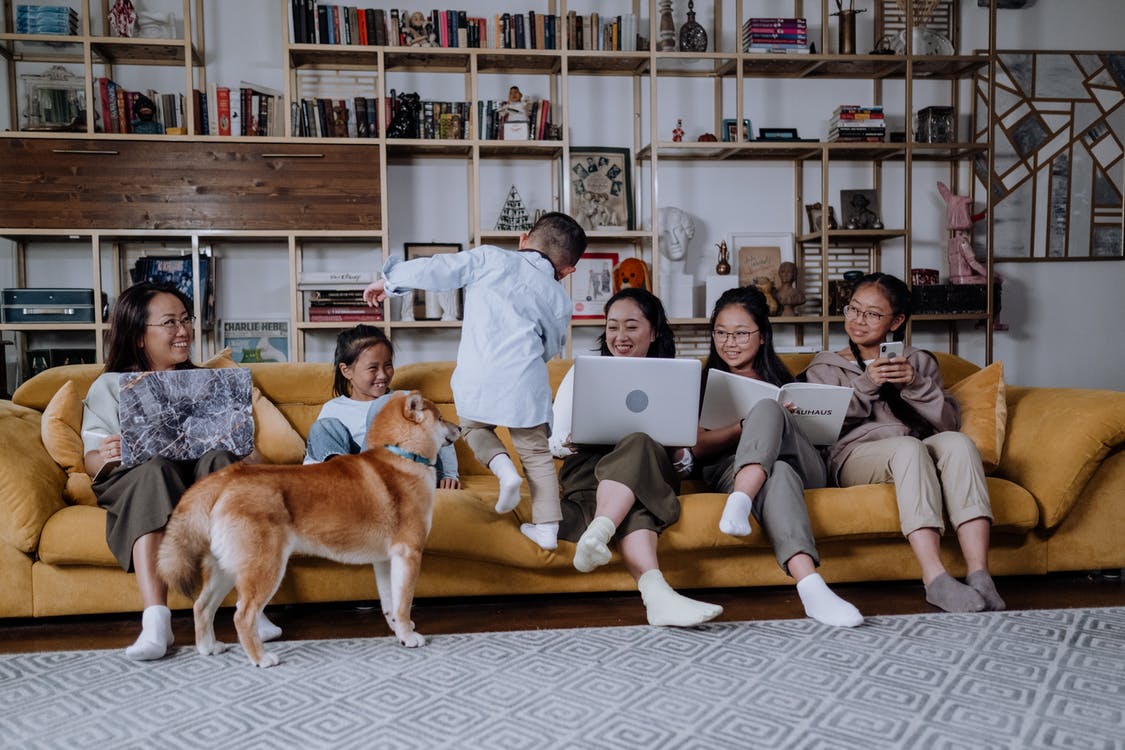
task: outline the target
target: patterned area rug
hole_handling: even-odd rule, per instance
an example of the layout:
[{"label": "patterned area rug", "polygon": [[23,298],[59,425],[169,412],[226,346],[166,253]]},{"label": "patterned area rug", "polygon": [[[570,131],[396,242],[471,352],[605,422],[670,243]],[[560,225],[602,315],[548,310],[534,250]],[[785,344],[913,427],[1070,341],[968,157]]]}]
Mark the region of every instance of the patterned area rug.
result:
[{"label": "patterned area rug", "polygon": [[913,748],[1125,748],[1125,607],[962,615],[875,616],[856,630],[829,629],[808,619],[717,624],[693,630],[626,627],[437,636],[423,649],[406,650],[389,638],[272,643],[283,661],[267,671],[250,666],[239,647],[209,659],[182,645],[172,657],[150,664],[131,663],[120,650],[0,656],[0,746],[26,748],[529,748]]}]

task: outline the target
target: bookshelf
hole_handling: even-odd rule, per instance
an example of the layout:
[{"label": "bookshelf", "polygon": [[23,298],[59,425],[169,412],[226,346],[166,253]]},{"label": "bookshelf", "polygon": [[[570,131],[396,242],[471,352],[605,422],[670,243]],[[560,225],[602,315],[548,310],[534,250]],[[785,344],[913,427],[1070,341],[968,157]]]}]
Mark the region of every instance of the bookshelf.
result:
[{"label": "bookshelf", "polygon": [[[408,242],[516,245],[520,232],[492,230],[509,187],[516,185],[528,210],[571,210],[571,153],[594,145],[626,148],[630,155],[635,227],[590,230],[591,252],[607,251],[648,261],[657,293],[667,266],[654,216],[664,206],[685,205],[702,226],[690,252],[713,256],[710,246],[744,228],[791,235],[795,259],[814,280],[815,291],[797,315],[773,319],[788,344],[820,348],[838,345],[843,320],[828,304],[840,257],[908,278],[918,258],[914,219],[923,209],[918,181],[936,172],[960,193],[975,182],[967,165],[991,160],[988,142],[918,143],[908,120],[922,105],[953,104],[961,115],[988,102],[974,91],[989,74],[995,34],[984,52],[945,55],[837,54],[829,0],[719,0],[695,5],[710,38],[707,52],[569,50],[567,22],[558,22],[558,49],[511,49],[308,43],[297,39],[290,2],[276,3],[276,60],[283,81],[279,100],[287,119],[284,137],[212,136],[195,131],[192,96],[184,95],[186,135],[99,133],[92,107],[79,131],[20,131],[19,77],[25,65],[68,64],[80,73],[87,93],[120,66],[157,66],[182,72],[183,92],[208,89],[202,0],[169,0],[185,31],[176,39],[120,39],[106,34],[107,0],[72,0],[79,8],[80,34],[60,39],[13,33],[13,0],[6,0],[0,54],[7,73],[11,130],[0,135],[5,176],[0,192],[0,233],[17,244],[16,287],[54,277],[42,268],[56,252],[88,270],[83,284],[114,298],[125,280],[122,244],[136,241],[211,249],[219,260],[219,318],[243,319],[255,316],[244,290],[259,287],[269,314],[289,319],[294,359],[325,359],[336,333],[351,322],[310,322],[302,273],[376,268]],[[381,104],[392,92],[417,91],[422,100],[468,102],[467,137],[401,138],[387,135],[387,116],[365,137],[310,137],[292,126],[305,98],[353,101],[357,95]],[[902,143],[772,142],[697,142],[700,130],[721,136],[724,119],[753,119],[753,128],[788,123],[815,137],[833,106],[855,101],[884,105],[907,135]],[[484,102],[504,99],[513,84],[527,96],[549,100],[557,137],[514,141],[479,138]],[[817,54],[790,55],[741,52],[738,33],[745,19],[763,13],[806,16]],[[840,208],[838,192],[844,186],[877,189],[883,202],[885,229],[810,231],[803,205],[817,201]],[[728,179],[748,191],[786,193],[792,206],[749,228],[708,214],[706,190],[693,199],[690,184],[725,193]],[[389,303],[379,324],[406,350],[451,349],[459,324],[446,321],[403,321]],[[964,331],[979,323],[991,359],[991,293],[982,313],[917,316],[913,328],[942,334],[954,352]],[[99,316],[64,328],[0,323],[0,336],[18,339],[24,351],[49,331],[63,330],[100,350],[106,322]],[[835,90],[819,115],[772,124],[765,96],[782,103],[776,108],[789,117],[788,99],[821,97]],[[659,38],[657,1],[623,0],[612,8],[637,16],[639,35]],[[630,115],[591,128],[591,92],[608,91]],[[571,11],[588,16],[596,3],[533,0],[518,9],[567,18]],[[698,299],[692,315],[673,320],[685,340],[697,339],[708,318]],[[598,320],[576,319],[572,325],[575,352],[597,335]],[[687,139],[671,141],[674,116],[689,108],[697,115]],[[425,234],[434,205],[455,229],[437,237]],[[200,328],[199,357],[207,356],[220,342]],[[368,0],[367,8],[391,11],[390,3]],[[416,176],[431,171],[437,191]]]}]

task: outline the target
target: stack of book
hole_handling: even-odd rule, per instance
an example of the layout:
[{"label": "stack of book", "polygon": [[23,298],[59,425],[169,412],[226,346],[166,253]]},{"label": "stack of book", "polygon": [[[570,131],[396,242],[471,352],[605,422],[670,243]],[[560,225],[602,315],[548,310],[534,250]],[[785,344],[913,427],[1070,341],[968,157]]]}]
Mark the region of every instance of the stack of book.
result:
[{"label": "stack of book", "polygon": [[886,134],[883,106],[840,105],[835,109],[829,125],[828,142],[884,142]]},{"label": "stack of book", "polygon": [[18,5],[16,17],[16,34],[72,35],[77,35],[79,28],[79,17],[76,11],[66,6],[46,6]]},{"label": "stack of book", "polygon": [[756,17],[747,19],[743,25],[743,46],[745,52],[756,53],[791,53],[808,54],[810,50],[808,45],[806,19],[802,18],[776,18]]},{"label": "stack of book", "polygon": [[363,290],[374,278],[373,272],[303,271],[299,278],[298,289],[307,294],[307,307],[306,318],[308,322],[370,322],[383,320],[383,306],[370,307],[363,299]]}]

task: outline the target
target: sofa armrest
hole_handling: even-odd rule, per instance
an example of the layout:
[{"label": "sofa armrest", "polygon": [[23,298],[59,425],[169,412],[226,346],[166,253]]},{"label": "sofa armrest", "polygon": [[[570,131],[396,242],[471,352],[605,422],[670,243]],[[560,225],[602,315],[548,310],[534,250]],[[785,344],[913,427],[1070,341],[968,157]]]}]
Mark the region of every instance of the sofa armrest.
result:
[{"label": "sofa armrest", "polygon": [[1006,442],[997,475],[1021,485],[1032,494],[1040,509],[1042,527],[1051,530],[1063,521],[1095,472],[1111,451],[1125,443],[1125,392],[1104,390],[1028,387],[1008,387],[1007,392],[1008,420]]},{"label": "sofa armrest", "polygon": [[0,539],[27,554],[36,551],[42,530],[50,516],[65,506],[62,494],[66,481],[65,473],[48,454],[41,440],[40,431],[41,414],[37,411],[16,405],[9,401],[0,401]]}]

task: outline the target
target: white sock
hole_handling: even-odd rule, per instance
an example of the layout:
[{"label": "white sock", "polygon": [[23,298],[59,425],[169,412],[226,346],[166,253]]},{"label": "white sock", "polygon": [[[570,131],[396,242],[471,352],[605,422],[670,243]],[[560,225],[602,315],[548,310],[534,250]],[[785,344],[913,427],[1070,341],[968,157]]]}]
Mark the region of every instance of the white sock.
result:
[{"label": "white sock", "polygon": [[636,582],[646,608],[649,625],[657,626],[692,627],[711,620],[722,614],[723,608],[719,605],[711,604],[687,598],[673,590],[664,578],[660,570],[652,569],[644,573]]},{"label": "white sock", "polygon": [[521,524],[520,531],[543,549],[549,551],[557,548],[559,522],[553,522],[551,523],[540,523],[538,524],[526,523]]},{"label": "white sock", "polygon": [[616,526],[610,518],[603,516],[597,516],[591,522],[577,543],[573,564],[576,569],[581,572],[590,572],[596,568],[606,564],[610,561],[612,554],[608,547],[608,543],[616,530]]},{"label": "white sock", "polygon": [[495,506],[495,513],[506,513],[515,509],[520,501],[520,489],[522,485],[522,479],[510,458],[507,454],[498,454],[489,462],[488,467],[499,480],[500,484],[499,498]]},{"label": "white sock", "polygon": [[806,577],[797,583],[797,591],[808,616],[824,624],[837,627],[854,627],[863,623],[863,617],[856,607],[841,598],[830,589],[818,572]]},{"label": "white sock", "polygon": [[719,525],[720,531],[726,534],[739,537],[750,535],[752,530],[749,519],[752,506],[752,500],[745,492],[735,491],[728,496]]},{"label": "white sock", "polygon": [[142,632],[136,641],[124,650],[129,658],[136,660],[153,660],[162,658],[173,643],[173,634],[171,626],[171,616],[170,609],[163,605],[151,605],[144,609],[142,615]]}]

